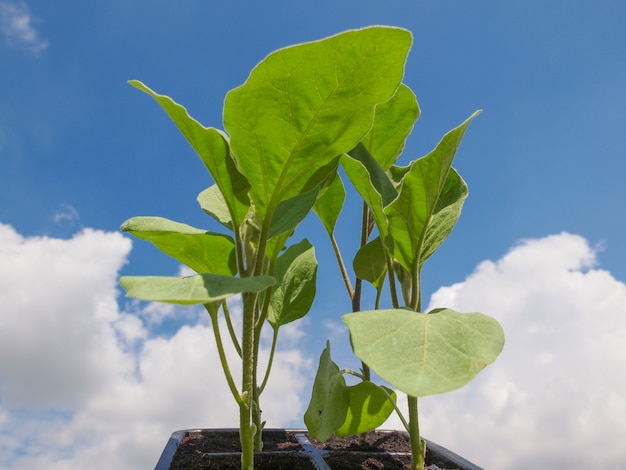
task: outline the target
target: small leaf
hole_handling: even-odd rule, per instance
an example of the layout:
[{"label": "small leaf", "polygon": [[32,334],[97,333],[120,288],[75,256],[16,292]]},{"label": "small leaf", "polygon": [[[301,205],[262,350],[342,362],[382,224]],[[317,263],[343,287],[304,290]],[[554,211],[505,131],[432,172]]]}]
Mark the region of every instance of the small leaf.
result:
[{"label": "small leaf", "polygon": [[270,324],[275,328],[296,320],[307,314],[311,307],[316,294],[316,283],[317,261],[315,257],[315,250],[308,240],[304,239],[299,243],[288,248],[277,260],[274,276],[277,280],[277,286],[273,289],[267,318]]},{"label": "small leaf", "polygon": [[234,231],[231,215],[227,204],[218,186],[215,184],[198,194],[197,200],[204,212],[216,220],[230,230]]},{"label": "small leaf", "polygon": [[281,202],[278,207],[272,218],[269,231],[269,239],[286,232],[292,232],[297,226],[308,214],[316,201],[319,191],[319,187],[316,187],[311,190],[297,195],[287,200]]},{"label": "small leaf", "polygon": [[493,362],[504,346],[504,333],[499,323],[494,319],[479,313],[460,313],[447,309],[441,309],[425,314],[399,309],[352,313],[343,316],[343,321],[347,324],[354,353],[382,378],[395,387],[413,397],[418,397],[447,392],[461,387],[468,383],[485,367]]},{"label": "small leaf", "polygon": [[341,369],[331,360],[330,351],[330,342],[327,341],[327,345],[321,355],[318,370],[314,381],[311,400],[304,416],[304,421],[310,436],[324,443],[345,421],[346,415],[348,409],[350,396]]},{"label": "small leaf", "polygon": [[[346,419],[342,426],[338,429],[335,434],[340,437],[364,433],[375,429],[384,423],[394,410],[394,404],[396,400],[396,396],[395,392],[385,387],[380,386],[368,381],[364,381],[352,386],[348,386],[349,398],[350,402],[346,415]],[[388,396],[392,398],[394,402],[390,402]]]},{"label": "small leaf", "polygon": [[333,180],[326,188],[322,190],[315,203],[313,209],[322,222],[328,234],[332,236],[336,224],[344,203],[346,195],[345,189],[342,181],[338,174],[335,174]]},{"label": "small leaf", "polygon": [[387,264],[384,249],[379,236],[360,248],[356,254],[353,263],[353,268],[355,273],[358,278],[365,280],[373,284],[376,289],[380,289],[384,281],[385,275],[387,271]]},{"label": "small leaf", "polygon": [[158,249],[199,273],[208,273],[228,275],[234,275],[236,271],[235,244],[231,237],[221,234],[209,232],[163,218],[159,217],[133,217],[122,224],[121,230],[130,233],[138,238],[152,242]]},{"label": "small leaf", "polygon": [[191,277],[143,276],[124,276],[120,278],[120,283],[126,291],[127,296],[144,300],[178,304],[182,305],[203,304],[222,300],[239,293],[246,292],[260,292],[275,284],[276,280],[269,276],[264,276],[241,278],[211,274],[199,274]]}]

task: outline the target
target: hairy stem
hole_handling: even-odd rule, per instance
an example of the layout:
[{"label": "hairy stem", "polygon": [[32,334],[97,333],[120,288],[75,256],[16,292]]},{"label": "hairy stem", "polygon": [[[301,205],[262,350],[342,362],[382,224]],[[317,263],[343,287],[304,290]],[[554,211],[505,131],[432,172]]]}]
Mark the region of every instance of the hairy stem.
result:
[{"label": "hairy stem", "polygon": [[425,446],[420,436],[418,416],[418,399],[415,397],[408,396],[409,430],[410,442],[412,455],[411,470],[424,470],[425,460]]}]

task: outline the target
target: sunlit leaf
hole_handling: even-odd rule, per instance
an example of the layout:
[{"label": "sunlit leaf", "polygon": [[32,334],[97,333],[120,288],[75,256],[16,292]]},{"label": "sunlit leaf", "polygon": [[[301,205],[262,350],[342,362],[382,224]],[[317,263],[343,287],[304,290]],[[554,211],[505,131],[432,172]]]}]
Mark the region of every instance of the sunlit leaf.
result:
[{"label": "sunlit leaf", "polygon": [[231,149],[238,162],[238,167],[251,184],[250,195],[263,221],[268,212],[272,215],[279,203],[316,186],[331,174],[340,156],[354,147],[371,128],[375,105],[388,101],[394,94],[401,82],[406,57],[412,40],[409,32],[403,29],[378,26],[345,32],[322,40],[280,49],[268,56],[254,68],[244,84],[228,93],[224,108],[224,125],[230,136]]},{"label": "sunlit leaf", "polygon": [[387,271],[387,263],[383,245],[379,237],[362,246],[358,251],[353,261],[353,268],[355,273],[358,278],[365,280],[373,284],[376,289],[380,289],[384,280],[385,275]]},{"label": "sunlit leaf", "polygon": [[460,313],[447,309],[441,309],[425,314],[399,309],[351,313],[342,317],[348,327],[354,353],[382,378],[395,387],[411,396],[418,397],[447,392],[461,387],[469,382],[483,369],[494,361],[503,348],[505,336],[500,325],[495,319],[479,313]]},{"label": "sunlit leaf", "polygon": [[222,300],[239,293],[248,292],[260,292],[275,284],[276,280],[269,276],[263,276],[243,278],[211,274],[199,274],[194,276],[184,277],[150,276],[124,276],[120,278],[120,283],[126,291],[127,296],[149,301],[153,301],[185,305],[202,304]]},{"label": "sunlit leaf", "polygon": [[121,230],[130,233],[138,238],[152,242],[158,249],[199,273],[208,273],[228,275],[234,275],[236,271],[235,244],[232,238],[223,234],[213,233],[159,217],[135,217],[128,220],[121,225]]},{"label": "sunlit leaf", "polygon": [[[384,423],[394,410],[394,405],[396,398],[395,392],[385,387],[379,386],[369,381],[364,381],[352,386],[348,386],[349,398],[349,404],[343,425],[338,428],[335,434],[340,437],[364,433],[375,429]],[[393,402],[389,401],[390,396]]]},{"label": "sunlit leaf", "polygon": [[345,200],[346,194],[342,180],[337,173],[329,186],[322,190],[315,203],[313,209],[322,222],[328,234],[331,235],[333,232]]}]

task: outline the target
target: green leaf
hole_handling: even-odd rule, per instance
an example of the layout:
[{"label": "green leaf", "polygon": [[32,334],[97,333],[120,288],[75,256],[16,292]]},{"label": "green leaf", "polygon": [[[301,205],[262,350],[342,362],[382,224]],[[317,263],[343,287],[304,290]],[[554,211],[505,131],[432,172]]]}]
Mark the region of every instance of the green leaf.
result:
[{"label": "green leaf", "polygon": [[369,153],[362,144],[360,144],[348,154],[344,155],[341,160],[341,164],[348,177],[369,208],[378,228],[380,234],[384,237],[387,232],[387,221],[383,208],[388,205],[396,198],[398,194],[392,181],[375,159]]},{"label": "green leaf", "polygon": [[220,130],[213,128],[207,128],[203,126],[189,115],[186,109],[167,96],[158,94],[138,80],[132,80],[128,82],[133,86],[143,91],[154,98],[156,102],[160,105],[180,130],[194,150],[198,154],[209,171],[227,203],[232,218],[239,227],[247,213],[250,203],[247,194],[250,186],[245,177],[238,171],[231,155],[227,136]]},{"label": "green leaf", "polygon": [[349,392],[342,372],[336,364],[331,360],[330,351],[330,342],[327,340],[327,345],[321,355],[318,369],[313,386],[311,400],[304,416],[304,421],[310,436],[322,442],[326,441],[345,421],[350,399]]},{"label": "green leaf", "polygon": [[158,249],[199,273],[208,273],[228,275],[234,275],[236,271],[236,264],[235,245],[232,238],[223,234],[213,233],[159,217],[133,217],[122,224],[121,230],[130,233],[138,238],[152,242]]},{"label": "green leaf", "polygon": [[379,236],[373,240],[362,246],[357,252],[353,261],[353,268],[357,277],[372,283],[377,290],[381,288],[384,281],[387,270],[387,263],[383,245]]},{"label": "green leaf", "polygon": [[351,313],[342,317],[348,327],[354,353],[382,378],[395,387],[413,397],[418,397],[447,392],[462,387],[474,378],[485,367],[493,362],[504,346],[504,333],[499,323],[494,319],[479,313],[460,313],[447,309],[439,309],[427,314],[418,313],[402,309]]},{"label": "green leaf", "polygon": [[297,226],[308,214],[316,201],[319,191],[319,186],[309,191],[297,195],[280,203],[277,210],[274,214],[271,221],[268,238],[272,238],[286,232],[292,232]]},{"label": "green leaf", "polygon": [[459,219],[464,202],[468,194],[468,189],[466,184],[454,168],[451,168],[444,187],[438,201],[434,212],[426,231],[420,262],[422,264],[427,260],[446,239]]},{"label": "green leaf", "polygon": [[250,196],[262,220],[273,214],[280,202],[315,187],[331,174],[339,156],[353,148],[369,130],[372,124],[375,106],[388,100],[394,95],[402,79],[406,57],[412,41],[410,32],[402,29],[386,27],[371,27],[342,33],[322,40],[288,47],[272,53],[254,68],[244,84],[228,93],[224,108],[224,125],[230,136],[231,149],[238,163],[238,167],[251,184]]},{"label": "green leaf", "polygon": [[322,222],[328,234],[332,235],[339,216],[341,212],[346,195],[345,189],[342,181],[338,174],[336,174],[330,184],[320,192],[313,208],[314,211]]},{"label": "green leaf", "polygon": [[[447,133],[432,152],[412,163],[402,179],[398,197],[383,210],[387,217],[388,233],[384,240],[385,245],[395,259],[410,273],[414,273],[423,263],[423,248],[428,227],[437,208],[441,209],[440,200],[445,189],[452,162],[467,126],[478,113],[474,114],[458,127]],[[455,205],[459,201],[450,201]]]},{"label": "green leaf", "polygon": [[[364,381],[352,386],[348,386],[349,398],[349,405],[347,410],[345,422],[337,430],[335,434],[340,437],[364,433],[375,429],[384,423],[394,410],[394,404],[396,400],[396,395],[394,391],[385,387],[380,386],[368,381]],[[392,398],[393,402],[390,402],[388,395]]]},{"label": "green leaf", "polygon": [[205,213],[213,218],[230,230],[234,231],[231,215],[227,204],[218,186],[215,184],[198,194],[197,200],[201,208]]},{"label": "green leaf", "polygon": [[299,243],[290,247],[278,258],[274,274],[277,280],[277,286],[273,289],[268,314],[268,321],[275,329],[290,322],[297,320],[307,314],[311,307],[316,293],[316,282],[317,262],[314,249],[308,240],[304,239]]},{"label": "green leaf", "polygon": [[415,95],[408,86],[402,83],[395,95],[388,101],[377,106],[373,126],[362,142],[370,153],[384,170],[388,170],[393,165],[404,148],[406,140],[420,114],[420,110]]},{"label": "green leaf", "polygon": [[120,283],[126,291],[127,296],[149,301],[153,301],[185,305],[202,304],[222,300],[239,293],[246,292],[260,292],[275,284],[276,280],[269,276],[263,276],[242,278],[213,274],[199,274],[188,277],[146,276],[125,276],[120,278]]}]

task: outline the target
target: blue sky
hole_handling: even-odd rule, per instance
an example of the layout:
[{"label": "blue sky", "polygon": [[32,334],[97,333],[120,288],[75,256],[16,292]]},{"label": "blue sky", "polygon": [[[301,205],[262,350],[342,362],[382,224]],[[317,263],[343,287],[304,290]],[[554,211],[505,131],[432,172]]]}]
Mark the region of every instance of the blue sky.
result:
[{"label": "blue sky", "polygon": [[[225,93],[243,82],[254,65],[277,48],[373,24],[386,24],[408,28],[415,36],[403,80],[415,91],[422,113],[400,161],[405,163],[428,152],[445,133],[478,109],[485,110],[469,127],[454,164],[469,185],[470,195],[457,228],[424,270],[424,294],[470,310],[484,308],[504,324],[511,350],[506,357],[518,372],[505,376],[498,361],[476,387],[446,395],[448,409],[472,403],[477,417],[491,411],[491,419],[479,422],[480,436],[491,441],[519,418],[514,411],[537,403],[529,383],[547,375],[523,360],[535,325],[547,335],[539,347],[564,341],[559,329],[572,333],[562,347],[541,352],[536,363],[560,372],[571,366],[577,381],[545,384],[556,396],[536,413],[539,420],[549,412],[563,419],[550,434],[523,447],[511,440],[497,443],[506,456],[468,444],[458,433],[437,430],[438,412],[425,410],[425,435],[491,468],[515,468],[529,452],[539,454],[551,436],[579,437],[581,448],[589,444],[570,421],[582,408],[595,411],[590,423],[608,429],[606,465],[626,459],[611,443],[611,436],[626,431],[623,424],[601,425],[594,420],[625,410],[620,394],[626,394],[624,379],[612,378],[596,401],[610,403],[611,412],[572,400],[569,407],[560,404],[559,393],[587,382],[589,375],[607,369],[600,382],[626,361],[615,335],[626,333],[626,190],[626,28],[626,6],[621,1],[471,2],[458,0],[273,2],[117,1],[91,3],[0,0],[0,220],[3,236],[0,257],[0,315],[6,316],[0,335],[5,340],[0,363],[0,437],[21,419],[50,431],[66,429],[66,441],[37,438],[26,448],[0,443],[0,463],[7,468],[32,468],[33,461],[51,468],[82,468],[110,449],[77,439],[78,430],[96,432],[115,449],[114,431],[129,418],[123,413],[101,425],[107,395],[131,401],[129,397],[161,393],[163,398],[132,417],[137,422],[156,422],[154,436],[135,438],[141,455],[122,455],[115,468],[151,466],[170,432],[179,427],[220,425],[230,419],[208,411],[203,421],[175,417],[176,408],[165,414],[154,410],[165,402],[168,378],[146,372],[157,358],[168,363],[177,350],[182,356],[208,327],[196,312],[127,302],[115,288],[118,274],[175,274],[180,268],[146,243],[127,239],[116,233],[124,220],[135,215],[159,215],[200,227],[219,230],[197,207],[195,196],[211,183],[200,161],[156,103],[125,82],[135,78],[184,105],[204,125],[222,128],[221,112]],[[306,320],[286,333],[284,359],[278,366],[276,384],[296,382],[290,410],[301,414],[306,403],[311,370],[327,337],[333,338],[341,355],[349,355],[344,332],[339,331],[340,315],[349,308],[318,221],[310,218],[302,228],[315,240],[321,273],[318,288],[324,294]],[[83,348],[109,359],[102,374],[78,374],[91,368],[87,358],[69,372],[65,355]],[[76,324],[97,335],[91,347],[64,337]],[[48,363],[36,360],[65,341],[75,346]],[[53,399],[31,392],[47,380],[58,385]],[[58,341],[35,341],[66,320],[67,327],[55,329]],[[339,242],[349,243],[356,234],[340,230]],[[276,425],[298,425],[298,421],[280,415]],[[343,219],[349,229],[358,217],[357,210]],[[552,468],[572,468],[556,456]],[[80,390],[68,393],[59,377]],[[83,271],[96,262],[93,279]],[[520,427],[536,433],[530,422]],[[478,286],[471,296],[468,285]]]}]

